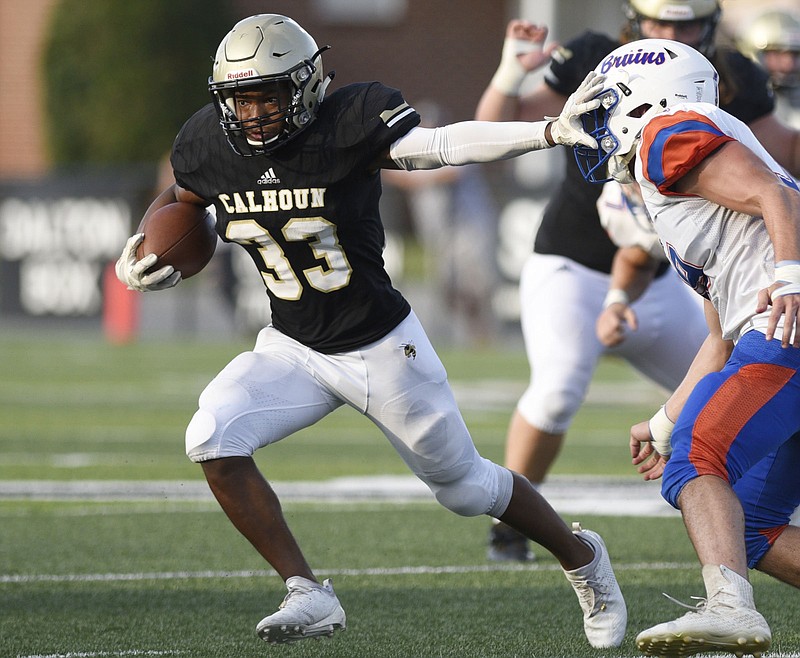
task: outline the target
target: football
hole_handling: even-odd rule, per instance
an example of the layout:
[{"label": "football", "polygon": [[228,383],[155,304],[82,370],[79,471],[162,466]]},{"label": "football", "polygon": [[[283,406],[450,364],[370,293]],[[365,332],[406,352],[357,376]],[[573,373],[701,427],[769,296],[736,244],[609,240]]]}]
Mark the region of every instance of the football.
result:
[{"label": "football", "polygon": [[181,272],[182,279],[186,279],[200,272],[212,258],[217,244],[214,216],[205,209],[195,204],[182,202],[173,202],[159,209],[149,216],[139,230],[144,233],[144,239],[137,249],[137,260],[153,252],[158,258],[154,266],[149,269],[154,271],[166,265],[172,265],[175,270]]}]

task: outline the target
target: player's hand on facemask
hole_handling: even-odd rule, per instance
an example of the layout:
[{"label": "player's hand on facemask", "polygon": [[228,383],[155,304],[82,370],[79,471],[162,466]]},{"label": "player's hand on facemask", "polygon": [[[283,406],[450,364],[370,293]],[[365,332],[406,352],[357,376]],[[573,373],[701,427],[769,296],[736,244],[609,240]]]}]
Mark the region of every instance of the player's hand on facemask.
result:
[{"label": "player's hand on facemask", "polygon": [[579,144],[592,148],[597,148],[596,140],[584,132],[580,116],[600,106],[600,99],[595,97],[602,91],[605,81],[605,76],[591,71],[576,90],[567,100],[559,117],[544,117],[552,122],[549,127],[554,143],[569,146]]},{"label": "player's hand on facemask", "polygon": [[137,261],[136,252],[137,248],[144,238],[144,233],[138,233],[129,238],[115,267],[117,278],[131,290],[142,291],[160,291],[174,286],[181,281],[181,273],[177,271],[170,265],[165,266],[153,272],[148,271],[156,262],[157,258],[156,254],[149,254]]}]

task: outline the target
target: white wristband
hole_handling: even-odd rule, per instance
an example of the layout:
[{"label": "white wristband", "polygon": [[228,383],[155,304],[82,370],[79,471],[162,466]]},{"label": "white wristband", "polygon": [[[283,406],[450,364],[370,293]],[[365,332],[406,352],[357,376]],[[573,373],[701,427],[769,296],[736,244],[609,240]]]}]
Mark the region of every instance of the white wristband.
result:
[{"label": "white wristband", "polygon": [[532,51],[536,46],[530,42],[523,39],[505,38],[500,63],[491,81],[491,86],[505,95],[513,97],[519,96],[521,85],[528,72],[519,61],[517,55]]},{"label": "white wristband", "polygon": [[794,294],[800,294],[800,283],[788,283],[778,288],[772,292],[771,297],[774,298]]},{"label": "white wristband", "polygon": [[675,423],[669,419],[663,405],[648,422],[648,427],[652,440],[653,446],[661,456],[668,457],[672,452],[670,439]]},{"label": "white wristband", "polygon": [[603,308],[607,308],[613,304],[619,303],[628,306],[630,303],[630,299],[628,294],[624,290],[617,288],[610,288],[608,291],[604,299]]},{"label": "white wristband", "polygon": [[791,284],[800,284],[800,264],[782,264],[787,262],[783,261],[775,265],[775,281],[779,281]]}]

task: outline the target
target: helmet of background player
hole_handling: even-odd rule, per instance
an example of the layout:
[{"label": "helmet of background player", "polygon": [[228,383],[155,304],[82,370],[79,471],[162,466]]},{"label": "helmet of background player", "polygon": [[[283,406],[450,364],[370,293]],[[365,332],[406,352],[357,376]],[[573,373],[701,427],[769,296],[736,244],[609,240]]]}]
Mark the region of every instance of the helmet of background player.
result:
[{"label": "helmet of background player", "polygon": [[769,73],[772,84],[776,87],[795,87],[800,85],[800,15],[780,10],[772,10],[762,14],[744,27],[737,43],[741,51],[764,67]]},{"label": "helmet of background player", "polygon": [[623,183],[634,182],[628,166],[635,153],[642,130],[651,118],[665,109],[684,102],[703,102],[718,105],[718,73],[708,59],[695,49],[675,41],[660,39],[644,39],[623,45],[604,58],[594,71],[606,75],[605,87],[598,95],[602,100],[599,108],[582,116],[583,128],[597,140],[598,148],[575,146],[574,152],[580,170],[586,180],[595,184],[613,179]]},{"label": "helmet of background player", "polygon": [[[264,155],[283,145],[313,122],[333,74],[325,77],[323,73],[321,53],[329,47],[319,48],[313,38],[291,18],[275,14],[261,14],[244,19],[235,25],[220,43],[214,60],[212,74],[209,79],[209,89],[223,129],[233,150],[241,156]],[[276,109],[255,117],[246,117],[244,121],[237,116],[236,94],[282,88],[286,91],[278,95],[286,98]],[[275,130],[275,124],[280,124],[280,130]]]},{"label": "helmet of background player", "polygon": [[698,24],[698,42],[688,44],[695,48],[707,56],[713,55],[714,46],[714,38],[721,11],[718,0],[628,0],[624,7],[631,34],[636,39],[646,38],[660,35],[646,35],[642,32],[641,23],[643,19],[673,23],[693,22]]}]

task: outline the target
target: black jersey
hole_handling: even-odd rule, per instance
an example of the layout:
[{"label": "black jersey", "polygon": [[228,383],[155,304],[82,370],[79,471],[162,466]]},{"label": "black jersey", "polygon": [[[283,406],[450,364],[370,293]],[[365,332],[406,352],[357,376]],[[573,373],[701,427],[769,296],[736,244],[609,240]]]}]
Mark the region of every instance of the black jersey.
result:
[{"label": "black jersey", "polygon": [[370,164],[394,142],[418,124],[421,117],[405,103],[400,92],[375,82],[347,85],[324,99],[315,121],[301,134],[269,155],[243,158],[235,153],[228,144],[212,104],[205,107],[189,119],[176,138],[171,159],[177,184],[214,203],[217,214],[217,231],[223,240],[243,245],[256,264],[269,294],[273,325],[283,333],[322,353],[335,353],[356,349],[381,338],[409,314],[410,305],[392,285],[382,259],[385,236],[379,210],[381,184],[379,171],[370,171]]},{"label": "black jersey", "polygon": [[[594,270],[609,273],[616,248],[602,227],[597,214],[596,203],[602,189],[601,185],[588,183],[583,177],[573,157],[569,153],[566,158],[565,175],[548,202],[534,244],[534,252],[564,256]],[[556,92],[566,97],[575,91],[587,72],[594,69],[603,58],[619,46],[619,42],[599,33],[585,32],[565,45],[556,52],[545,78],[546,84]],[[719,56],[727,58],[726,65],[732,75],[737,92],[732,102],[721,107],[747,124],[774,111],[774,101],[768,87],[766,73],[753,62],[736,51],[723,51]]]}]

